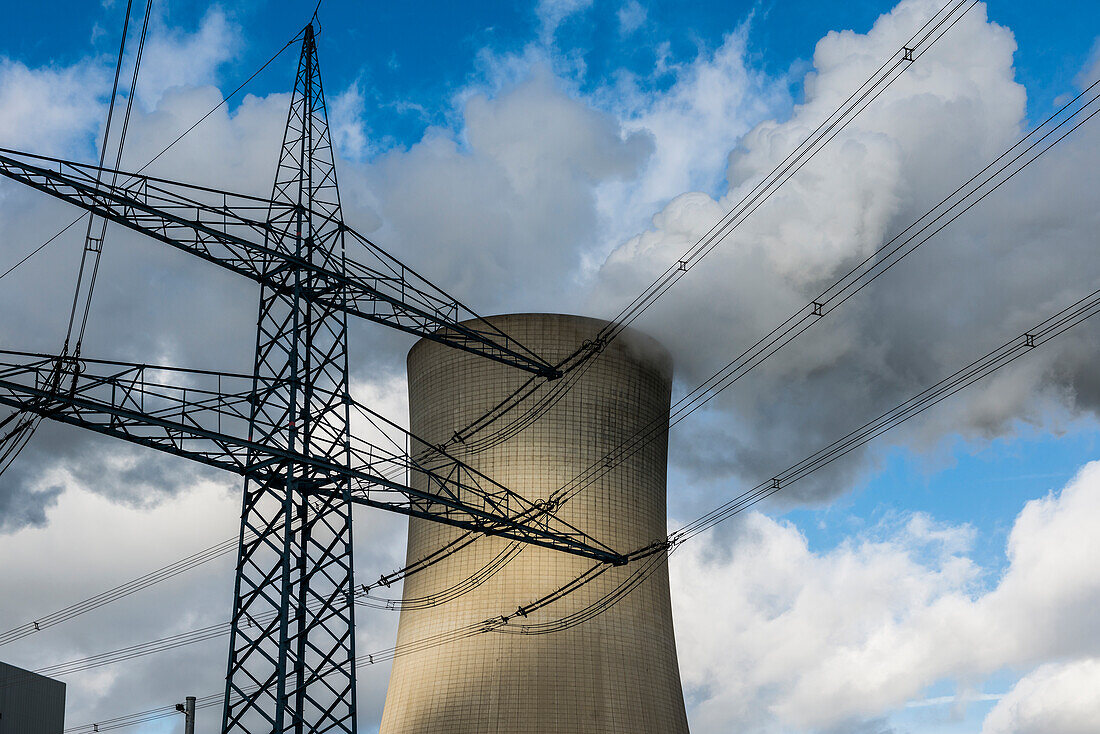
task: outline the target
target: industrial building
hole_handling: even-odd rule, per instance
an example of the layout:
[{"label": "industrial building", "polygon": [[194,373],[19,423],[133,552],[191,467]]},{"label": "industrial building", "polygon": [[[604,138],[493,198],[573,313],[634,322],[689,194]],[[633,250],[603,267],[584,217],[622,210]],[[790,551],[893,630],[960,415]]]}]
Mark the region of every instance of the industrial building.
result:
[{"label": "industrial building", "polygon": [[0,734],[62,734],[64,727],[65,683],[10,665],[0,661]]},{"label": "industrial building", "polygon": [[[662,560],[639,587],[583,623],[542,634],[487,632],[401,655],[394,660],[380,734],[475,734],[482,731],[509,734],[680,734],[688,731],[677,661],[666,563]],[[621,553],[665,538],[667,431],[672,369],[668,353],[651,338],[628,329],[595,358],[562,379],[571,382],[551,400],[556,381],[492,427],[453,447],[465,463],[529,499],[543,500],[605,460],[607,454],[650,424],[662,426],[651,441],[578,490],[554,514]],[[591,569],[593,561],[530,545],[509,556],[510,540],[487,536],[405,581],[397,648],[516,610]],[[494,407],[528,379],[520,372],[422,338],[408,355],[411,431],[430,444],[441,444]],[[522,314],[491,317],[487,321],[553,363],[596,335],[606,322],[577,316]],[[522,620],[533,628],[597,605],[636,571],[633,566],[613,567],[590,583]],[[416,518],[410,520],[407,556],[409,563],[428,555],[464,533],[459,529]],[[500,558],[510,559],[472,589],[468,582]],[[500,430],[524,416],[535,419],[511,436]],[[461,587],[457,596],[440,592]]]}]

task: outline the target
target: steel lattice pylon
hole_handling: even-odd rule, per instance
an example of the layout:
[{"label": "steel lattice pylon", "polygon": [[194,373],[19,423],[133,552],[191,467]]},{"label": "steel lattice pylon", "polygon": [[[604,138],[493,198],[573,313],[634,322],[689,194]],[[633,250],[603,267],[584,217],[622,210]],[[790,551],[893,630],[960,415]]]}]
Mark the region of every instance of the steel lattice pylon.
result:
[{"label": "steel lattice pylon", "polygon": [[[350,482],[343,478],[331,493],[308,492],[322,480],[317,467],[287,462],[271,480],[246,479],[236,580],[222,732],[355,732],[354,607],[349,601],[352,583]],[[286,266],[286,260],[267,259],[259,307],[251,439],[343,465],[350,464],[349,408],[346,311],[339,307],[346,294],[337,292],[335,305],[304,299],[301,292],[317,288],[316,271]],[[273,191],[268,247],[331,272],[347,274],[335,168],[313,33],[311,25],[306,30]]]},{"label": "steel lattice pylon", "polygon": [[[349,432],[350,410],[366,410],[349,398],[346,324],[350,316],[447,345],[533,374],[532,380],[552,380],[581,363],[556,366],[512,338],[343,222],[312,25],[307,25],[271,199],[0,148],[0,174],[159,242],[227,269],[261,285],[255,364],[252,375],[0,350],[0,404],[245,476],[222,734],[356,731],[352,584],[351,503],[374,507],[620,565],[630,559],[556,516],[554,504],[529,499],[405,431],[405,450],[389,451]],[[345,240],[353,241],[362,260],[346,256]],[[408,454],[409,445],[427,446],[424,456]]]}]

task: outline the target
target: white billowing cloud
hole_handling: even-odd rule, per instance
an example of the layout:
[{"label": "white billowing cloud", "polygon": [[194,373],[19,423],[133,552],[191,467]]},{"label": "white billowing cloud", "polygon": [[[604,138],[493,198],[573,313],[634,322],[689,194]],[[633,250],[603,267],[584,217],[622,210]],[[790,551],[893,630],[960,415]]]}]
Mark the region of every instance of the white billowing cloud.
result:
[{"label": "white billowing cloud", "polygon": [[[701,48],[693,60],[670,64],[666,47],[662,44],[653,73],[642,77],[626,70],[616,71],[613,83],[584,94],[577,89],[587,74],[583,56],[557,53],[539,44],[529,44],[518,54],[497,54],[486,48],[479,53],[479,75],[481,79],[456,95],[460,101],[479,95],[495,98],[552,70],[577,102],[617,117],[624,135],[640,134],[652,139],[652,152],[634,176],[604,180],[595,189],[598,205],[598,228],[592,232],[578,268],[568,274],[569,285],[591,291],[595,273],[613,247],[644,226],[655,211],[688,188],[714,189],[724,172],[726,154],[754,124],[790,106],[786,80],[774,80],[751,68],[747,60],[748,23],[727,34],[716,49]],[[519,302],[513,308],[529,311],[532,304]],[[632,5],[623,8],[630,17]]]},{"label": "white billowing cloud", "polygon": [[617,13],[620,31],[622,35],[630,35],[639,29],[645,22],[647,18],[647,9],[636,0],[629,0],[621,6]]},{"label": "white billowing cloud", "polygon": [[165,25],[162,12],[155,14],[143,53],[141,70],[138,81],[137,98],[147,107],[153,107],[165,91],[174,87],[194,87],[214,83],[220,66],[234,57],[241,45],[240,29],[227,18],[225,13],[219,6],[212,6],[205,13],[197,30],[191,33]]},{"label": "white billowing cloud", "polygon": [[[941,189],[950,172],[981,162],[1015,135],[1024,109],[1023,89],[1013,81],[1011,33],[985,23],[979,6],[926,58],[827,147],[711,256],[702,274],[692,274],[693,284],[676,292],[673,309],[690,310],[719,297],[719,309],[731,316],[725,323],[706,323],[727,339],[706,339],[725,346],[749,326],[771,325],[783,300],[801,305],[806,286],[828,281],[855,258],[862,258],[881,242],[918,181]],[[806,100],[787,122],[763,122],[745,135],[731,155],[728,176],[733,186],[719,201],[708,204],[706,194],[684,193],[654,217],[652,229],[626,242],[607,259],[598,303],[617,303],[640,288],[710,229],[720,212],[727,211],[843,101],[916,28],[939,7],[926,0],[908,0],[878,20],[869,34],[832,33],[817,44],[814,72],[806,78]],[[713,149],[671,156],[669,170],[690,171],[693,159],[714,155]],[[663,109],[657,118],[671,117],[669,127],[681,128],[685,117]],[[968,131],[945,141],[942,134],[960,127]],[[707,69],[708,76],[719,77],[727,67]],[[754,308],[758,295],[771,292],[760,308]],[[677,99],[666,105],[676,111],[685,105]],[[711,98],[706,85],[694,95]],[[718,111],[711,119],[716,123],[725,115]],[[731,50],[726,53],[739,64],[739,56]]]},{"label": "white billowing cloud", "polygon": [[[1025,669],[1051,661],[1100,656],[1100,622],[1092,612],[1100,602],[1100,580],[1093,565],[1100,543],[1093,528],[1100,519],[1100,461],[1087,465],[1060,493],[1028,502],[1017,517],[1007,544],[1008,568],[987,590],[984,571],[968,557],[973,529],[938,525],[919,514],[897,529],[848,540],[825,553],[812,550],[796,527],[754,512],[743,517],[738,531],[710,546],[688,544],[673,557],[672,580],[682,674],[692,710],[693,732],[807,730],[880,717],[918,697],[930,686],[942,680],[977,681],[1006,668]],[[1048,689],[1053,701],[1064,679],[1041,667],[997,708],[1032,715],[1011,702],[1030,690]],[[998,727],[1014,718],[1002,712],[986,720],[987,731],[1017,731]],[[1079,668],[1083,675],[1096,667],[1094,662]]]},{"label": "white billowing cloud", "polygon": [[662,64],[657,73],[673,75],[674,82],[667,90],[657,93],[642,90],[643,81],[628,74],[621,75],[615,87],[606,91],[607,99],[600,99],[624,118],[627,129],[645,131],[654,137],[655,152],[638,184],[630,187],[629,195],[607,200],[608,208],[628,208],[628,212],[618,212],[619,217],[650,213],[676,196],[695,187],[711,190],[719,181],[726,155],[757,122],[788,104],[785,86],[752,69],[746,61],[747,45],[751,25],[746,23],[724,37],[722,45],[712,51],[703,50],[693,61],[675,65]]},{"label": "white billowing cloud", "polygon": [[592,4],[592,0],[538,0],[536,7],[536,13],[540,26],[540,38],[544,44],[552,44],[557,30],[566,19],[573,15],[587,10]]},{"label": "white billowing cloud", "polygon": [[50,155],[71,156],[86,149],[103,116],[105,109],[99,96],[108,93],[109,80],[104,69],[91,63],[82,63],[67,67],[47,67],[31,69],[21,62],[0,57],[0,146]]},{"label": "white billowing cloud", "polygon": [[981,730],[983,734],[1093,734],[1100,719],[1100,658],[1090,658],[1068,663],[1043,665],[1022,678],[997,704],[986,717]]},{"label": "white billowing cloud", "polygon": [[[152,507],[130,507],[68,485],[59,503],[51,509],[49,527],[28,527],[0,537],[0,556],[9,561],[2,565],[3,588],[13,591],[0,597],[0,613],[6,630],[106,590],[235,536],[240,510],[239,483],[228,477],[218,477],[219,482],[196,482],[187,493]],[[4,646],[4,661],[32,670],[219,622],[228,619],[233,560],[232,552],[103,607]],[[171,697],[215,692],[224,673],[225,638],[67,676],[66,722],[74,726],[149,707],[132,705],[136,701],[158,705],[172,704]]]},{"label": "white billowing cloud", "polygon": [[[757,483],[950,373],[1096,288],[1100,273],[1086,265],[1097,211],[1082,194],[1096,160],[1096,131],[1088,126],[792,344],[711,405],[709,423],[694,419],[675,435],[672,456],[694,479],[719,481],[730,476]],[[676,358],[678,377],[693,387],[760,338],[989,162],[1018,137],[1024,124],[1025,92],[1015,80],[1012,33],[985,18],[985,6],[979,3],[882,95],[637,322],[667,344]],[[653,217],[650,228],[620,245],[605,259],[595,283],[591,309],[611,317],[684,253],[941,7],[932,0],[906,0],[879,18],[868,33],[831,33],[818,43],[802,102],[788,120],[763,122],[742,137],[728,158],[729,191],[716,201],[704,191],[681,193]],[[946,432],[982,439],[1011,432],[1021,419],[1042,424],[1059,411],[1096,410],[1098,390],[1087,364],[1087,335],[1070,336],[955,401],[930,436],[932,443]],[[795,500],[826,497],[848,487],[848,481],[809,482],[787,496]],[[669,169],[690,168],[694,148],[685,142],[686,154],[669,154]],[[849,460],[840,470],[855,472],[861,464]],[[660,132],[654,161],[663,155]]]},{"label": "white billowing cloud", "polygon": [[370,148],[363,122],[363,117],[365,109],[363,96],[357,81],[328,103],[329,128],[332,142],[341,157],[350,160],[361,160]]},{"label": "white billowing cloud", "polygon": [[409,150],[386,153],[363,170],[362,187],[374,193],[378,214],[386,224],[378,236],[408,262],[430,264],[430,275],[461,299],[474,300],[484,310],[547,307],[558,302],[584,252],[592,246],[599,223],[595,189],[605,181],[634,177],[653,147],[647,134],[624,132],[616,119],[568,96],[545,71],[538,71],[529,80],[496,96],[475,95],[465,101],[462,142],[443,130],[434,129]]}]

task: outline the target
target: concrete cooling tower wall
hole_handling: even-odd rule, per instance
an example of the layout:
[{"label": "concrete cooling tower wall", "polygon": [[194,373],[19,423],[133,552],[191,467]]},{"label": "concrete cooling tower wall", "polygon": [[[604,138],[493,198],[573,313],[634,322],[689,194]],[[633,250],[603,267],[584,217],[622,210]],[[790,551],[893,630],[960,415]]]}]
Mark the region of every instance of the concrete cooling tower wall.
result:
[{"label": "concrete cooling tower wall", "polygon": [[[380,733],[386,734],[680,734],[688,731],[678,671],[666,564],[658,563],[656,572],[618,603],[581,625],[542,635],[489,632],[399,656],[394,660]],[[543,499],[584,472],[653,419],[668,420],[672,363],[664,349],[650,338],[628,331],[587,367],[568,391],[533,424],[497,445],[479,451],[455,449],[459,456],[478,470],[531,500]],[[486,537],[406,581],[398,637],[399,648],[502,614],[510,614],[591,568],[593,561],[530,545],[481,584],[447,602],[429,607],[417,602],[462,585],[511,546],[508,540]],[[429,442],[440,444],[500,402],[528,378],[526,373],[422,339],[408,354],[411,430]],[[617,465],[558,510],[558,516],[617,551],[626,552],[665,537],[667,436],[662,431],[655,440]],[[525,314],[493,317],[489,321],[543,357],[555,363],[596,334],[605,322],[574,316]],[[635,567],[613,568],[580,590],[516,622],[534,624],[555,620],[588,607],[625,581]],[[410,520],[407,561],[420,559],[460,536],[463,531],[420,519]],[[510,415],[467,443],[508,425],[516,416]]]}]

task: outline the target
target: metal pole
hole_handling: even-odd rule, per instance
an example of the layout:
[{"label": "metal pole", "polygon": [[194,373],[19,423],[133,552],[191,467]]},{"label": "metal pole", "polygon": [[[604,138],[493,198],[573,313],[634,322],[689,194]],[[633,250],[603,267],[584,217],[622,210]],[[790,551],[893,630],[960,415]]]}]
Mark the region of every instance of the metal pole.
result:
[{"label": "metal pole", "polygon": [[192,696],[185,697],[185,734],[194,734],[195,722],[196,697]]},{"label": "metal pole", "polygon": [[185,734],[194,734],[194,724],[196,704],[196,698],[193,696],[187,696],[184,704],[176,704],[176,710],[185,714]]}]

